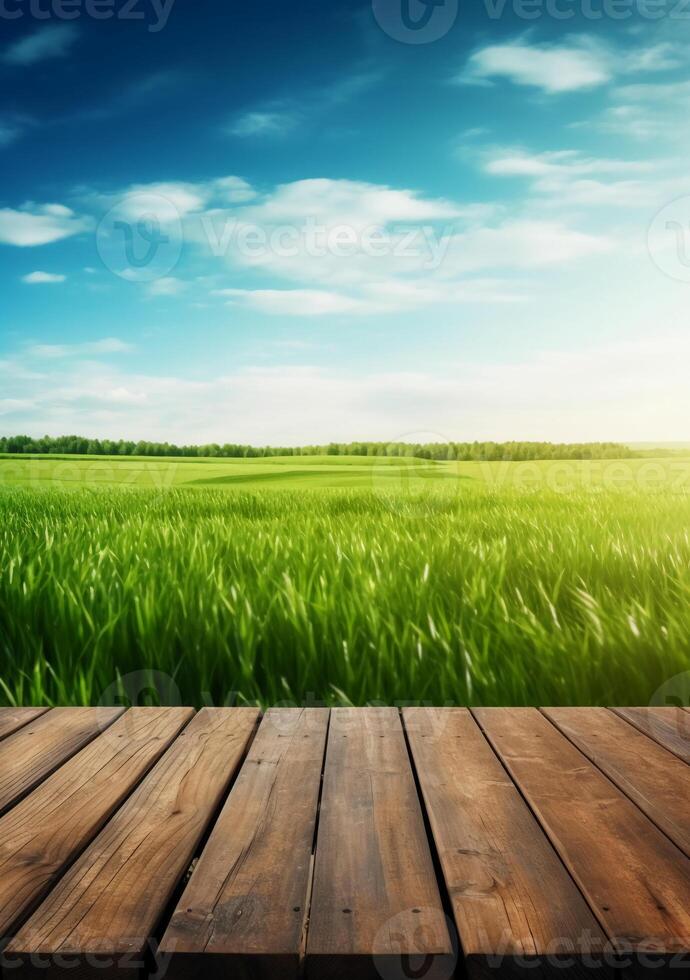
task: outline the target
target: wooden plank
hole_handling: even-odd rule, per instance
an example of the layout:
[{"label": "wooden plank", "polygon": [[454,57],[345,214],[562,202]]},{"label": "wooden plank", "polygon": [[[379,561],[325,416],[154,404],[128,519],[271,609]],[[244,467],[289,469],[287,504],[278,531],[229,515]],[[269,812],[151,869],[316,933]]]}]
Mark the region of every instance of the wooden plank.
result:
[{"label": "wooden plank", "polygon": [[422,967],[424,976],[447,975],[453,952],[399,714],[393,708],[339,709],[331,713],[315,864],[313,893],[308,935],[306,968],[308,978],[374,978],[411,975],[408,970]]},{"label": "wooden plank", "polygon": [[17,708],[5,707],[0,709],[0,739],[4,739],[49,710],[47,707],[21,707]]},{"label": "wooden plank", "polygon": [[20,729],[0,744],[0,815],[7,810],[88,743],[94,739],[123,713],[123,708],[101,708],[79,707],[75,708],[57,708],[43,714],[31,723]]},{"label": "wooden plank", "polygon": [[676,846],[650,822],[640,810],[575,748],[537,709],[473,709],[479,723],[519,787],[617,949],[668,953],[685,952],[690,934],[690,862]]},{"label": "wooden plank", "polygon": [[207,708],[198,713],[148,775],[71,868],[7,947],[6,953],[29,968],[37,952],[43,959],[42,971],[35,970],[36,976],[45,975],[45,968],[68,955],[82,966],[101,955],[117,975],[139,962],[143,968],[145,954],[151,951],[155,927],[193,858],[195,850],[242,759],[258,722],[259,711],[251,708]]},{"label": "wooden plank", "polygon": [[656,824],[686,855],[690,857],[690,768],[675,756],[606,708],[566,708],[544,709],[544,714]]},{"label": "wooden plank", "polygon": [[0,937],[10,937],[18,925],[35,907],[70,861],[77,857],[150,768],[193,715],[192,708],[174,708],[135,707],[129,710],[107,730],[68,761],[56,772],[0,819]]},{"label": "wooden plank", "polygon": [[635,708],[613,708],[614,712],[684,761],[690,765],[690,720],[686,711],[677,707],[639,707]]},{"label": "wooden plank", "polygon": [[[414,708],[403,711],[403,718],[470,977],[495,976],[500,964],[501,976],[518,972],[526,962],[532,975],[540,965],[540,976],[579,976],[584,972],[582,963],[597,955],[600,959],[608,940],[560,859],[467,709],[436,709]],[[570,969],[564,965],[564,960],[573,960]]]},{"label": "wooden plank", "polygon": [[160,952],[164,960],[172,958],[166,976],[190,978],[197,976],[275,977],[287,980],[298,976],[307,901],[312,850],[329,712],[324,709],[284,709],[268,710],[236,782],[162,940]]}]

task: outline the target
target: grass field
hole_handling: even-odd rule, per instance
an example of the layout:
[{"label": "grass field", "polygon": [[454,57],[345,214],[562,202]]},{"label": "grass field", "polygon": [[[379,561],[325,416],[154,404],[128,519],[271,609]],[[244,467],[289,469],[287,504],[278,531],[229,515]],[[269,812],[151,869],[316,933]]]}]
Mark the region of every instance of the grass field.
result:
[{"label": "grass field", "polygon": [[148,669],[170,678],[164,697],[189,703],[419,702],[469,704],[647,703],[667,680],[690,669],[690,458],[564,463],[449,463],[333,457],[245,460],[61,459],[0,459],[0,701],[4,703],[92,703],[116,697],[118,675],[129,692],[151,682]]},{"label": "grass field", "polygon": [[690,492],[690,456],[690,452],[665,457],[618,460],[506,462],[438,462],[412,458],[313,456],[254,459],[49,456],[0,456],[0,486],[63,487],[67,489],[105,487],[165,490],[175,487],[195,489],[366,489],[387,494],[401,492],[406,495],[425,495],[427,491],[546,488],[566,492],[582,488],[635,489]]}]

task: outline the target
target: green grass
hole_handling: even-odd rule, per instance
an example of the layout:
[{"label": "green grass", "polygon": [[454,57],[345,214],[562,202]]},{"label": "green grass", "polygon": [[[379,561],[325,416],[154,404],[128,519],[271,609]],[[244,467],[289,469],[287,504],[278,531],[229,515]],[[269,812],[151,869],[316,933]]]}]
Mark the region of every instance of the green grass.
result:
[{"label": "green grass", "polygon": [[[93,703],[114,697],[117,676],[136,689],[152,669],[172,679],[163,697],[188,703],[427,702],[437,704],[646,704],[665,680],[690,669],[690,500],[677,473],[665,468],[642,480],[637,461],[626,461],[614,481],[592,463],[570,464],[568,493],[552,490],[548,467],[502,470],[477,464],[430,464],[366,461],[191,461],[176,466],[156,460],[158,486],[83,478],[95,461],[20,461],[44,465],[43,479],[0,462],[0,696],[3,703]],[[117,475],[143,461],[104,462]],[[75,467],[60,480],[60,465]]]},{"label": "green grass", "polygon": [[252,459],[50,456],[0,456],[0,486],[55,487],[117,487],[164,490],[175,487],[239,489],[286,488],[304,490],[359,489],[390,493],[423,494],[431,490],[451,491],[538,487],[560,491],[592,488],[661,490],[690,493],[690,455],[618,460],[505,462],[436,462],[413,458],[312,456]]}]

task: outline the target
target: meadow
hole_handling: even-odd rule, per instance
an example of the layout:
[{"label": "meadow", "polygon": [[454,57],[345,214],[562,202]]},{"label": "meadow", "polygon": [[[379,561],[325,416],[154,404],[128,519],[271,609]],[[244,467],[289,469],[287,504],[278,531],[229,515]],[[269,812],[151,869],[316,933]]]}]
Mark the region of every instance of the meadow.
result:
[{"label": "meadow", "polygon": [[648,703],[668,680],[690,670],[690,458],[679,457],[534,463],[450,463],[419,460],[314,457],[256,460],[186,460],[122,458],[0,458],[0,703],[96,703],[160,684],[166,700],[195,704],[254,703],[612,704]]}]

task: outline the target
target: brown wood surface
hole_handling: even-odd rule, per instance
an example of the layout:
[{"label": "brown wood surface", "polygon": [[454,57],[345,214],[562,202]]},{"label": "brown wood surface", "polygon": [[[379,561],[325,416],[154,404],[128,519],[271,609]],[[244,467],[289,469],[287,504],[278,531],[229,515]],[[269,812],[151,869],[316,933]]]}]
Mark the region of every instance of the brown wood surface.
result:
[{"label": "brown wood surface", "polygon": [[246,760],[161,942],[161,955],[174,958],[168,975],[185,977],[206,976],[212,963],[214,974],[233,977],[258,976],[287,980],[298,975],[308,896],[309,875],[329,712],[325,709],[284,709],[267,711]]},{"label": "brown wood surface", "polygon": [[536,709],[474,709],[478,721],[546,831],[568,869],[617,948],[671,953],[686,950],[690,932],[690,861],[649,819]]},{"label": "brown wood surface", "polygon": [[307,978],[412,976],[420,968],[424,977],[449,976],[448,964],[453,952],[398,710],[389,708],[340,709],[331,712],[315,863],[314,880],[307,946]]},{"label": "brown wood surface", "polygon": [[23,918],[31,912],[69,862],[78,856],[111,815],[129,794],[193,715],[192,709],[135,707],[129,710],[101,735],[84,748],[0,819],[0,937],[9,937]]},{"label": "brown wood surface", "polygon": [[629,722],[651,738],[690,765],[690,719],[688,711],[677,707],[642,707],[640,708],[614,708],[615,713]]},{"label": "brown wood surface", "polygon": [[49,710],[45,707],[34,708],[30,707],[23,707],[15,708],[5,707],[0,709],[0,738],[2,740]]},{"label": "brown wood surface", "polygon": [[47,963],[59,955],[99,953],[116,959],[150,952],[155,928],[184,873],[188,870],[197,846],[243,756],[256,727],[259,711],[251,708],[207,708],[198,713],[146,777],[9,944],[7,954],[28,959],[31,953],[45,954]]},{"label": "brown wood surface", "polygon": [[[529,959],[532,971],[541,962],[542,972],[565,976],[584,975],[583,959],[606,948],[606,936],[541,828],[467,709],[436,709],[414,708],[403,711],[404,722],[459,934],[462,949],[472,975],[495,974],[498,961],[504,974],[519,959]],[[562,963],[550,961],[565,954],[576,962],[566,971]]]},{"label": "brown wood surface", "polygon": [[0,815],[7,810],[89,742],[95,738],[123,713],[124,708],[100,708],[78,707],[74,708],[57,708],[39,716],[0,743]]},{"label": "brown wood surface", "polygon": [[[464,959],[453,976],[477,980],[585,980],[673,980],[690,972],[690,861],[688,857],[688,766],[681,760],[690,710],[671,708],[634,709],[405,709],[342,709],[274,709],[258,725],[255,709],[131,709],[67,759],[0,817],[0,943],[3,980],[266,980],[405,980],[450,980],[455,963],[452,916],[458,921]],[[28,734],[54,712],[24,716],[11,708],[5,726],[26,722],[0,741],[0,761],[7,745],[19,745],[32,776],[51,747],[44,734],[35,749]],[[629,972],[600,966],[602,944],[623,951],[661,952],[666,971],[633,956]],[[156,963],[148,943],[163,935]]]},{"label": "brown wood surface", "polygon": [[543,709],[545,715],[672,840],[690,857],[690,767],[607,708],[589,708],[563,708]]}]

